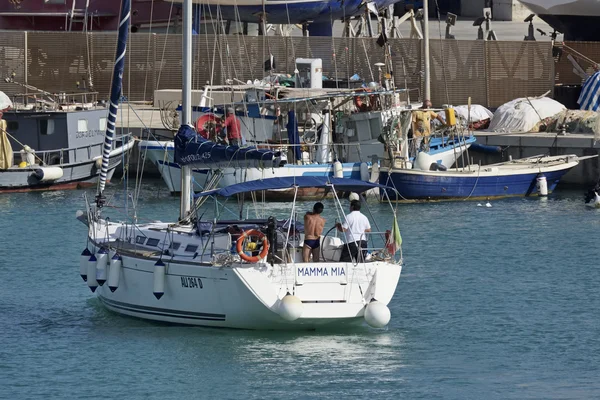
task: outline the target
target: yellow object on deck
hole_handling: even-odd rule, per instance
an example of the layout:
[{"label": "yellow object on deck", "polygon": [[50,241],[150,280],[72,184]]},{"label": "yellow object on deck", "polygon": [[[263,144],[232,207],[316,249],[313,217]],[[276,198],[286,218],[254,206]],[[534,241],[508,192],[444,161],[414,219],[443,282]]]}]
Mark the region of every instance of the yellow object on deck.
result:
[{"label": "yellow object on deck", "polygon": [[450,107],[444,109],[445,113],[445,117],[446,125],[449,126],[455,126],[456,124],[456,117],[454,109]]},{"label": "yellow object on deck", "polygon": [[24,168],[28,166],[27,162],[23,162],[25,161],[21,162],[20,162],[18,166],[20,167],[18,168]]}]

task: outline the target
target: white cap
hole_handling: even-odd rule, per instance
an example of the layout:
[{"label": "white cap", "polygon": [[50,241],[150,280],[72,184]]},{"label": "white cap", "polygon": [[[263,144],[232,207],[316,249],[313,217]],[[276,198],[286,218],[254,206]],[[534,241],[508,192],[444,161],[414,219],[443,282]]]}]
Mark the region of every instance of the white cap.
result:
[{"label": "white cap", "polygon": [[360,200],[360,198],[358,194],[354,192],[351,192],[349,196],[349,201]]}]

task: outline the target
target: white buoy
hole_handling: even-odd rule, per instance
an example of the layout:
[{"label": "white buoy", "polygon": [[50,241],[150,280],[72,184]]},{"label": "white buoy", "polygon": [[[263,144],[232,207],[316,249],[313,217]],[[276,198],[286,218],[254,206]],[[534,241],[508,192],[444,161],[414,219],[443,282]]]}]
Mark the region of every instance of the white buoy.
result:
[{"label": "white buoy", "polygon": [[370,178],[369,168],[366,162],[361,162],[360,167],[360,176],[362,181],[369,182]]},{"label": "white buoy", "polygon": [[488,208],[492,207],[491,203],[489,202],[490,201],[486,202],[485,206]]},{"label": "white buoy", "polygon": [[336,161],[333,163],[334,177],[339,178],[343,178],[343,167],[341,162],[340,161]]},{"label": "white buoy", "polygon": [[122,264],[122,257],[117,253],[113,255],[110,261],[110,266],[108,276],[108,286],[112,293],[118,288]]},{"label": "white buoy", "polygon": [[389,322],[391,318],[391,313],[388,307],[384,304],[374,299],[366,306],[364,316],[365,320],[370,327],[377,328],[382,328],[386,326]]},{"label": "white buoy", "polygon": [[164,295],[165,277],[165,265],[160,259],[155,263],[153,276],[154,278],[153,293],[158,300]]},{"label": "white buoy", "polygon": [[101,248],[96,255],[97,260],[96,273],[96,277],[97,283],[101,286],[106,282],[107,276],[108,252],[106,248]]},{"label": "white buoy", "polygon": [[288,321],[293,321],[297,319],[302,315],[303,309],[303,304],[299,298],[293,295],[288,292],[283,298],[280,303],[278,311],[282,318]]},{"label": "white buoy", "polygon": [[84,282],[86,282],[87,278],[88,262],[92,254],[87,247],[81,254],[80,259],[80,275]]},{"label": "white buoy", "polygon": [[483,204],[479,203],[478,202],[477,207],[482,207],[482,205]]},{"label": "white buoy", "polygon": [[88,265],[87,270],[87,282],[88,286],[92,292],[95,292],[98,286],[98,283],[96,279],[96,269],[97,261],[96,257],[93,253],[89,259],[87,265]]},{"label": "white buoy", "polygon": [[539,195],[542,196],[547,196],[548,194],[548,187],[546,177],[542,174],[541,174],[537,177],[536,182],[536,187]]}]

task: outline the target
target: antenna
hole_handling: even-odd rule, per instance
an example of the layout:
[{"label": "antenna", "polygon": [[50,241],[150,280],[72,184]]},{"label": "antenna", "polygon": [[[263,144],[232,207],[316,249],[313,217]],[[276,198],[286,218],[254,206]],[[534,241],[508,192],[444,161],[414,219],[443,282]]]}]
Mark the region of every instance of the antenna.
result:
[{"label": "antenna", "polygon": [[[529,22],[528,31],[528,33],[524,38],[525,41],[534,41],[536,40],[534,34],[534,27],[532,22],[534,17],[535,17],[535,14],[531,14],[523,20],[525,21],[523,22]],[[539,29],[538,29],[538,30],[543,35],[547,34]]]},{"label": "antenna", "polygon": [[446,24],[446,33],[445,38],[448,39],[455,39],[455,37],[452,33],[451,31],[453,26],[455,26],[457,19],[457,15],[449,12],[447,13]]}]

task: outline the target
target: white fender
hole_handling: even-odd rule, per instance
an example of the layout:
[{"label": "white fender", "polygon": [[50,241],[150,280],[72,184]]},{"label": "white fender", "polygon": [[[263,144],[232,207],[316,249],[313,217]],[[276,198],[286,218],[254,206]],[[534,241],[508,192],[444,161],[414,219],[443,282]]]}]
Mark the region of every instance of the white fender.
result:
[{"label": "white fender", "polygon": [[110,266],[108,276],[108,286],[112,293],[118,288],[119,284],[120,277],[122,264],[122,257],[117,253],[113,255],[110,261]]},{"label": "white fender", "polygon": [[386,326],[389,322],[391,318],[391,313],[388,307],[384,304],[374,299],[366,306],[364,316],[365,320],[370,327],[377,328],[382,328]]},{"label": "white fender", "polygon": [[59,167],[42,167],[36,168],[34,174],[37,179],[41,182],[45,182],[54,181],[59,179],[63,177],[63,169]]},{"label": "white fender", "polygon": [[537,177],[536,182],[536,187],[539,195],[542,196],[547,196],[548,194],[548,188],[547,181],[546,177],[542,174],[541,174]]},{"label": "white fender", "polygon": [[88,262],[92,254],[87,247],[81,254],[80,259],[80,275],[84,282],[86,282],[87,278]]},{"label": "white fender", "polygon": [[165,279],[165,265],[160,259],[155,263],[153,275],[154,279],[153,289],[153,293],[156,298],[159,299],[164,295]]},{"label": "white fender", "polygon": [[366,162],[361,162],[360,167],[360,176],[362,181],[369,182],[370,178],[369,168]]},{"label": "white fender", "polygon": [[93,253],[88,260],[87,277],[87,283],[92,292],[95,292],[98,286],[98,283],[96,279],[96,271],[97,259],[96,257]]},{"label": "white fender", "polygon": [[333,164],[334,177],[339,178],[343,178],[343,167],[341,162],[337,161],[336,160]]},{"label": "white fender", "polygon": [[280,303],[278,312],[282,318],[288,321],[293,321],[297,319],[302,315],[303,309],[303,304],[299,298],[292,295],[288,292],[283,298]]},{"label": "white fender", "polygon": [[107,276],[108,252],[106,248],[101,248],[96,255],[97,260],[96,271],[96,277],[97,283],[101,286],[106,282]]}]

